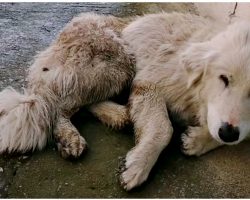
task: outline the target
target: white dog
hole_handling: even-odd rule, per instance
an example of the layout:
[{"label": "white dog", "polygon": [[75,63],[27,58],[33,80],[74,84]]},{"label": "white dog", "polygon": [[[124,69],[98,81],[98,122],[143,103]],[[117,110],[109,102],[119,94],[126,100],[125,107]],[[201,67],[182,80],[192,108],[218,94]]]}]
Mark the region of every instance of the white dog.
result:
[{"label": "white dog", "polygon": [[128,152],[122,163],[120,179],[125,189],[129,190],[139,185],[146,180],[161,151],[168,145],[173,133],[173,129],[169,117],[169,112],[177,114],[188,123],[189,127],[182,136],[184,153],[188,155],[200,155],[223,144],[236,144],[245,139],[250,131],[250,23],[244,22],[239,22],[227,27],[220,25],[198,16],[193,15],[176,13],[170,14],[163,13],[144,16],[131,23],[123,32],[123,37],[130,47],[136,58],[136,76],[133,82],[132,92],[130,98],[130,116],[133,121],[136,139],[136,146]]},{"label": "white dog", "polygon": [[[187,155],[200,155],[223,144],[237,144],[246,138],[250,129],[250,23],[244,22],[234,24],[228,27],[222,26],[201,17],[193,15],[176,13],[170,14],[162,13],[140,17],[128,25],[128,20],[107,16],[100,16],[93,14],[84,14],[74,19],[67,25],[54,43],[46,50],[39,54],[31,68],[28,78],[29,84],[26,92],[21,94],[12,89],[6,89],[0,93],[0,152],[25,151],[44,147],[48,138],[53,132],[60,151],[63,157],[73,156],[78,157],[86,147],[86,143],[84,139],[70,122],[70,117],[82,106],[90,105],[89,109],[106,124],[120,128],[130,120],[134,123],[136,146],[126,156],[121,166],[120,181],[125,189],[129,190],[139,185],[146,180],[161,151],[167,146],[173,134],[173,129],[169,117],[169,112],[176,113],[190,125],[182,137],[184,150]],[[134,54],[136,61],[136,75],[133,82],[128,115],[126,106],[119,105],[109,102],[95,103],[106,100],[121,91],[125,86],[130,85],[134,75],[134,63],[130,53]]]}]

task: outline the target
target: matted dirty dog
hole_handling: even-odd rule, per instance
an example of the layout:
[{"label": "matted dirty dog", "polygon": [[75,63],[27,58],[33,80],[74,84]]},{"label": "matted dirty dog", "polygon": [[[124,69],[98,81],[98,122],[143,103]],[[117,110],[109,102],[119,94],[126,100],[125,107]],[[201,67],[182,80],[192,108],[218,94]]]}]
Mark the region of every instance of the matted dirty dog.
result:
[{"label": "matted dirty dog", "polygon": [[[71,116],[81,107],[85,106],[104,123],[113,127],[121,128],[131,121],[134,125],[135,139],[136,146],[129,151],[121,163],[119,179],[124,189],[129,190],[143,183],[147,178],[160,153],[169,143],[173,133],[173,129],[168,114],[172,112],[177,114],[188,123],[189,127],[182,136],[183,144],[183,152],[188,155],[201,155],[224,144],[236,144],[247,138],[250,128],[250,23],[244,22],[237,22],[227,27],[195,15],[175,13],[170,14],[164,13],[147,15],[133,19],[124,19],[108,16],[86,13],[74,18],[62,31],[54,42],[44,51],[39,54],[30,68],[28,79],[28,87],[22,94],[9,87],[0,93],[0,152],[23,152],[36,149],[41,149],[45,146],[48,139],[53,135],[57,143],[58,148],[63,157],[73,156],[78,158],[86,148],[87,143],[70,121]],[[132,85],[128,106],[123,106],[107,100],[111,97],[120,93],[123,88]]]}]

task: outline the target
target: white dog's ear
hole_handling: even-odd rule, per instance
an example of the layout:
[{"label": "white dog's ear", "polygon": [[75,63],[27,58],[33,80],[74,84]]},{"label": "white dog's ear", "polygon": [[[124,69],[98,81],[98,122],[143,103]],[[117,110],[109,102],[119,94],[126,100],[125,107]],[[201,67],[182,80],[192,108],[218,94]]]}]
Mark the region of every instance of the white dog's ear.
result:
[{"label": "white dog's ear", "polygon": [[216,52],[212,49],[208,43],[209,42],[206,42],[202,43],[193,43],[189,45],[184,52],[180,55],[181,57],[181,61],[185,71],[187,72],[188,79],[187,82],[187,87],[189,88],[200,80],[201,80],[203,76],[207,69],[208,64],[211,62],[216,55]]}]

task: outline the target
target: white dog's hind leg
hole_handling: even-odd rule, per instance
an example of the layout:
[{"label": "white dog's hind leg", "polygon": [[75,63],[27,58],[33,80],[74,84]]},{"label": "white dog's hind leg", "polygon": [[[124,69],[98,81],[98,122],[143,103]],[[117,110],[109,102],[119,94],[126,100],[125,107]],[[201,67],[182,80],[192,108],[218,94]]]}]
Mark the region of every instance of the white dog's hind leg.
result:
[{"label": "white dog's hind leg", "polygon": [[127,154],[125,160],[122,161],[120,168],[120,181],[125,190],[130,190],[135,187],[143,183],[147,178],[152,168],[156,162],[162,150],[168,145],[170,140],[172,136],[173,130],[171,123],[168,117],[167,111],[164,100],[156,97],[154,91],[150,91],[146,92],[147,88],[141,88],[142,90],[140,92],[137,90],[131,99],[131,107],[130,112],[134,125],[136,137],[136,146],[131,150]]},{"label": "white dog's hind leg", "polygon": [[128,110],[126,106],[117,104],[117,103],[110,101],[105,101],[95,104],[94,104],[88,107],[89,111],[95,116],[103,123],[113,128],[121,129],[122,128],[130,122]]},{"label": "white dog's hind leg", "polygon": [[83,138],[75,127],[70,121],[70,120],[61,116],[58,120],[54,130],[54,135],[58,149],[59,152],[63,158],[73,157],[76,158],[80,156],[87,148],[87,143],[84,138]]},{"label": "white dog's hind leg", "polygon": [[212,137],[209,133],[208,129],[205,127],[200,127],[198,126],[194,127],[190,126],[185,133],[182,134],[183,149],[182,150],[184,154],[192,156],[191,155],[199,156],[206,153],[211,150],[223,145],[224,144],[222,144],[218,142],[214,139]]}]

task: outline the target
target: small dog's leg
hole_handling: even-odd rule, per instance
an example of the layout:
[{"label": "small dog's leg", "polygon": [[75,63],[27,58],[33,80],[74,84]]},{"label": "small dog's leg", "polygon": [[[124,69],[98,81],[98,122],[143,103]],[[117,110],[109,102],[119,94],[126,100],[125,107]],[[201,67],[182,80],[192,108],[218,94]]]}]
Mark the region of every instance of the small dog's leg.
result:
[{"label": "small dog's leg", "polygon": [[147,94],[146,89],[140,94],[134,94],[131,99],[131,106],[130,113],[134,123],[135,132],[136,140],[136,146],[131,150],[127,154],[120,167],[120,181],[125,190],[130,190],[135,187],[143,183],[147,178],[151,170],[158,158],[161,152],[168,144],[172,136],[173,130],[171,123],[168,117],[167,111],[164,100],[157,97],[156,98],[154,93],[149,91],[151,94]]},{"label": "small dog's leg", "polygon": [[185,133],[182,134],[182,142],[183,148],[182,150],[184,154],[192,156],[191,155],[199,156],[211,150],[223,145],[214,139],[212,137],[209,133],[208,129],[205,127],[198,127],[200,126],[194,127],[190,126]]},{"label": "small dog's leg", "polygon": [[111,126],[109,127],[120,129],[130,122],[129,115],[128,111],[126,106],[120,105],[114,102],[109,101],[105,101],[103,102],[102,102],[95,104],[92,105],[88,108],[91,113],[97,117],[100,121],[106,125]]},{"label": "small dog's leg", "polygon": [[54,136],[57,144],[58,150],[61,155],[63,158],[67,158],[71,157],[76,158],[80,156],[87,148],[87,144],[85,140],[80,134],[78,131],[70,121],[71,120],[61,117],[58,121],[54,130]]}]

